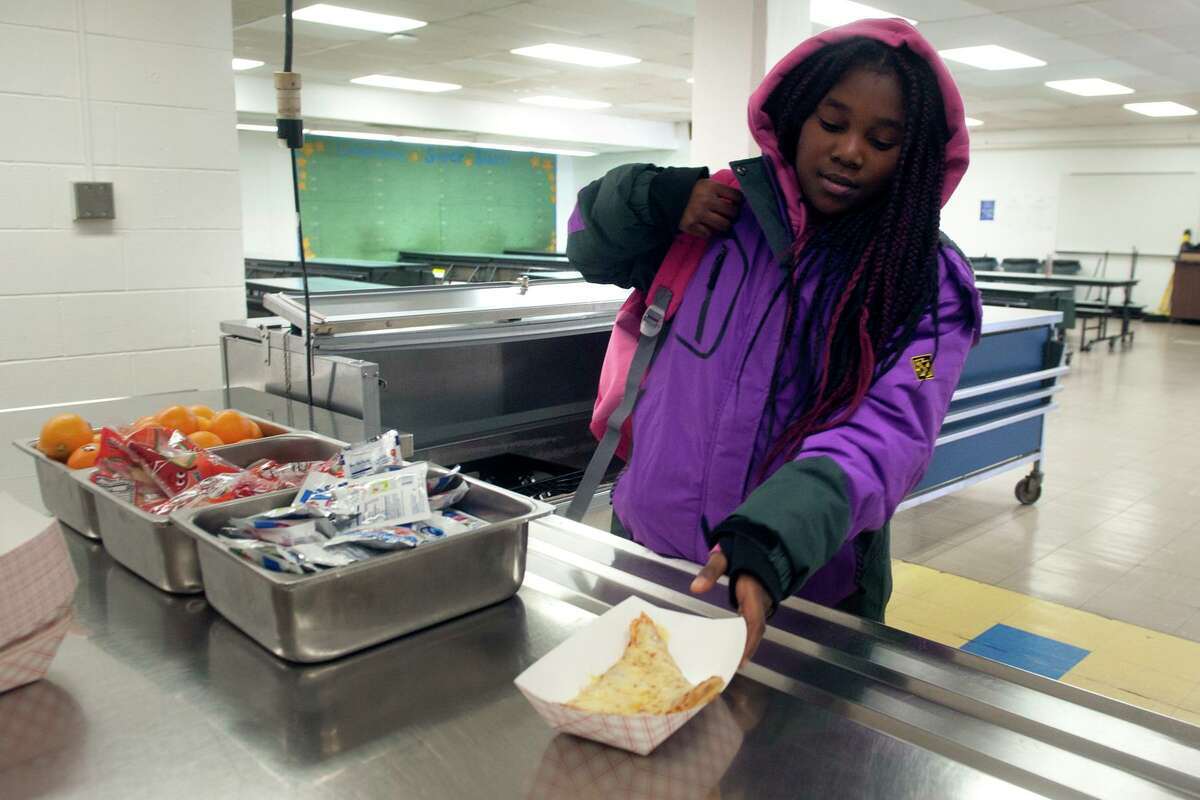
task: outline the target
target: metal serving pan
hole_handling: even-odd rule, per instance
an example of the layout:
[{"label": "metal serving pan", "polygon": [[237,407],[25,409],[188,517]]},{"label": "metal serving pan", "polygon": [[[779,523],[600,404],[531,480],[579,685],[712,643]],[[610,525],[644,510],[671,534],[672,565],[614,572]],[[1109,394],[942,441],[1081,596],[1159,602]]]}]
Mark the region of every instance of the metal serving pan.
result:
[{"label": "metal serving pan", "polygon": [[[554,507],[469,478],[471,489],[457,507],[492,524],[406,551],[383,555],[350,565],[304,576],[270,572],[231,554],[216,534],[230,518],[248,516],[289,504],[295,493],[282,492],[234,501],[214,507],[177,512],[171,516],[179,527],[196,538],[208,602],[237,627],[273,654],[294,662],[317,662],[329,660],[479,609],[513,596],[524,578],[529,521],[552,513]],[[444,469],[430,465],[431,474],[446,474]]]},{"label": "metal serving pan", "polygon": [[[194,594],[203,591],[203,582],[194,539],[176,527],[169,516],[151,514],[93,484],[89,478],[95,470],[75,470],[70,476],[93,500],[97,514],[98,528],[107,550],[114,559],[161,590],[178,594]],[[344,447],[345,443],[308,432],[292,432],[261,439],[213,448],[211,452],[238,466],[247,466],[262,458],[271,458],[279,462],[324,460]]]},{"label": "metal serving pan", "polygon": [[71,469],[64,464],[48,457],[37,448],[37,438],[13,440],[13,446],[33,458],[43,504],[50,513],[71,529],[90,539],[100,539],[96,505],[92,495],[73,479]]},{"label": "metal serving pan", "polygon": [[[101,539],[100,529],[94,495],[72,478],[72,473],[76,472],[65,465],[46,456],[36,447],[38,439],[34,437],[12,441],[15,447],[33,458],[43,504],[50,513],[73,530],[91,539]],[[265,438],[287,433],[294,429],[240,411],[259,425]]]}]

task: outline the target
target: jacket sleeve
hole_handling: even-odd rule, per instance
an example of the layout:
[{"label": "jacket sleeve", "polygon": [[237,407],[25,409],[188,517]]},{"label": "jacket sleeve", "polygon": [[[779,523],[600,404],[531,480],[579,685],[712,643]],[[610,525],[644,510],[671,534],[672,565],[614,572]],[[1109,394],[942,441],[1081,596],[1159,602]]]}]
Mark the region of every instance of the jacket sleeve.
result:
[{"label": "jacket sleeve", "polygon": [[[978,339],[981,312],[973,285],[952,279],[944,282],[939,298],[938,336],[935,344],[932,314],[923,319],[915,339],[891,369],[876,381],[859,407],[843,424],[809,437],[794,460],[780,468],[708,537],[711,543],[720,543],[730,562],[729,575],[747,572],[759,578],[775,601],[798,590],[810,576],[831,559],[845,543],[860,532],[881,529],[904,497],[918,484],[930,463],[937,437],[970,349]],[[936,351],[931,377],[925,377],[924,364]],[[955,256],[944,255],[944,265],[953,273],[958,265],[945,263]]]},{"label": "jacket sleeve", "polygon": [[708,175],[707,168],[663,168],[648,164],[629,164],[614,169],[581,190],[569,222],[566,254],[572,264],[589,281],[647,290],[673,240],[695,183]]}]

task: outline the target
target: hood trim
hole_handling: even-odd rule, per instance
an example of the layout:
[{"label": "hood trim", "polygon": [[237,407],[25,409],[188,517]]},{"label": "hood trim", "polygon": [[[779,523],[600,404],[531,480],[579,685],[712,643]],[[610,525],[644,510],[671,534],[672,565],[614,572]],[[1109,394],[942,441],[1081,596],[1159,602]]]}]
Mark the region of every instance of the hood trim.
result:
[{"label": "hood trim", "polygon": [[827,30],[802,42],[775,65],[750,98],[748,115],[751,134],[776,172],[776,180],[783,195],[792,228],[797,235],[805,229],[806,213],[795,177],[782,153],[771,121],[764,108],[769,97],[790,71],[823,47],[855,37],[871,38],[891,47],[905,45],[929,64],[935,73],[942,96],[949,136],[946,147],[946,167],[941,199],[943,207],[959,184],[969,165],[969,141],[962,98],[950,72],[935,50],[914,27],[899,19],[880,20],[864,20]]}]

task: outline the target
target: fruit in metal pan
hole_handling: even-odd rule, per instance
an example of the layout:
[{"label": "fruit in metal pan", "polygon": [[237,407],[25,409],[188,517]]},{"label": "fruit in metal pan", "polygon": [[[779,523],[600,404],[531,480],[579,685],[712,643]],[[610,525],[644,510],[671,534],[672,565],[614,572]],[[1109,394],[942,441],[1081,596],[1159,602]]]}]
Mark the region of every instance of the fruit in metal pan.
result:
[{"label": "fruit in metal pan", "polygon": [[74,452],[85,445],[92,443],[94,433],[89,424],[77,414],[61,414],[52,418],[45,423],[39,436],[38,449],[48,457],[65,463]]}]

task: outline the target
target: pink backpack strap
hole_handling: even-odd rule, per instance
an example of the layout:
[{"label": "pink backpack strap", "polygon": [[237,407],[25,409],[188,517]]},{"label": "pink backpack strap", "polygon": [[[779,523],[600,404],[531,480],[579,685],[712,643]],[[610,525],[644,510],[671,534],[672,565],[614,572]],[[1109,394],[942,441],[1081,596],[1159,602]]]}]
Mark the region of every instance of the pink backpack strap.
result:
[{"label": "pink backpack strap", "polygon": [[[682,301],[687,286],[699,265],[709,245],[709,240],[682,233],[678,233],[645,297],[653,300],[659,288],[667,288],[671,294],[670,302],[665,314],[665,319],[669,320],[673,317]],[[711,179],[728,186],[736,187],[738,183],[731,169],[723,169],[712,175]]]},{"label": "pink backpack strap", "polygon": [[[565,516],[576,521],[582,520],[614,456],[618,453],[627,456],[631,440],[631,432],[628,424],[640,393],[642,383],[656,352],[665,323],[677,312],[687,287],[708,248],[709,240],[681,233],[676,237],[643,300],[650,300],[642,312],[637,342],[625,373],[620,401],[607,417],[600,441],[587,467]],[[737,185],[732,170],[721,170],[711,178],[726,185]]]}]

